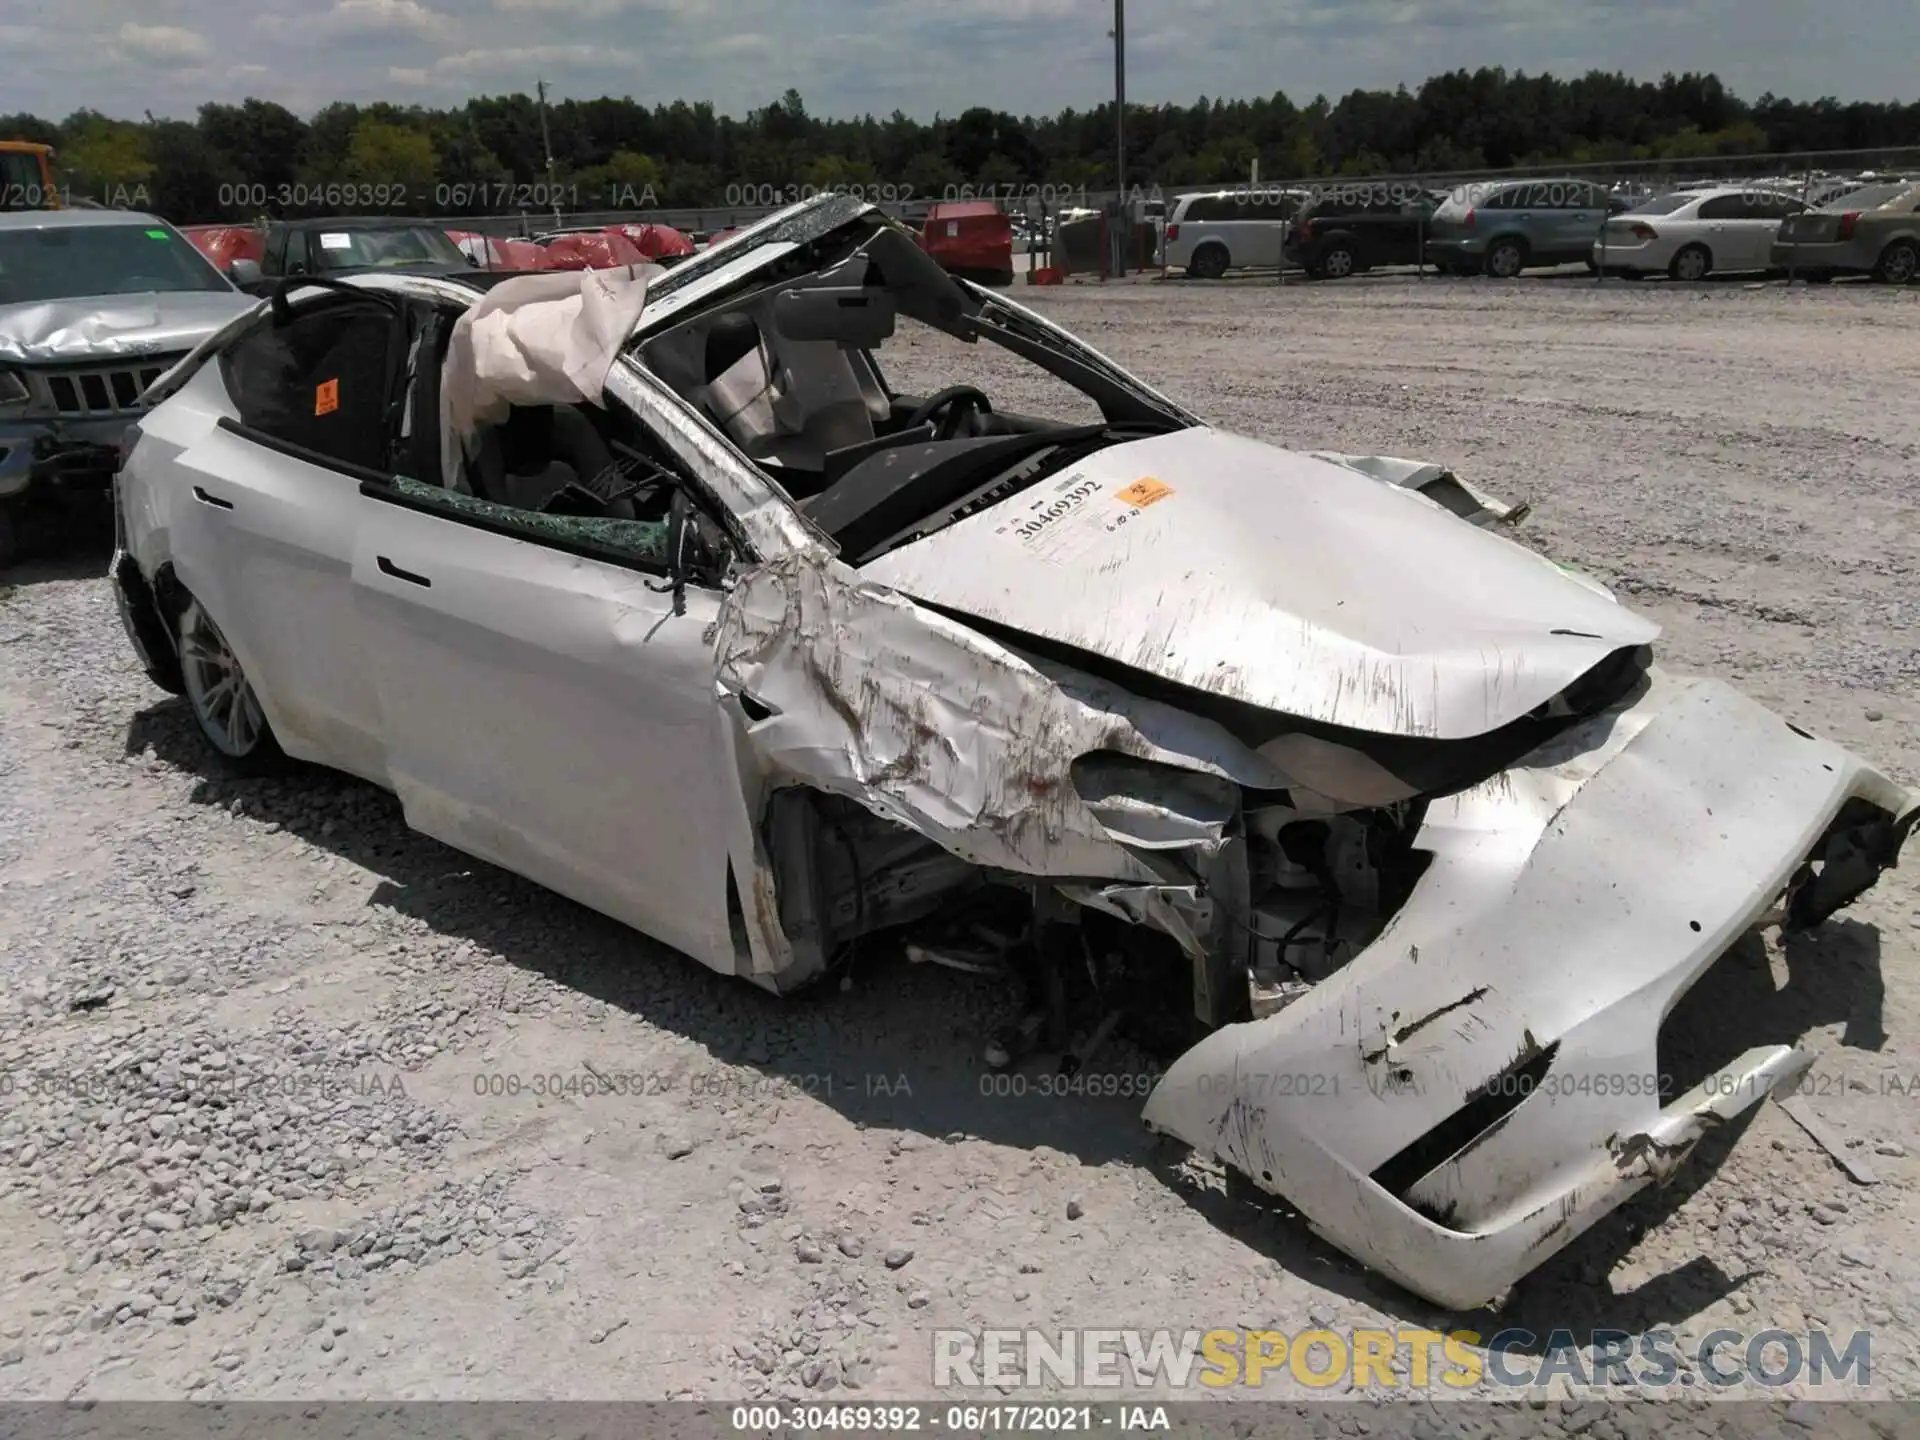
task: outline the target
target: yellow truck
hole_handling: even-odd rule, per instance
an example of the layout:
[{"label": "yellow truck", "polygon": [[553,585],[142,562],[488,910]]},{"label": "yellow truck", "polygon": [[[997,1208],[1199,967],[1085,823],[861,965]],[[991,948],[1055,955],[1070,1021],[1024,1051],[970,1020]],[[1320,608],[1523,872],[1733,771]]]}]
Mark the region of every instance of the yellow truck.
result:
[{"label": "yellow truck", "polygon": [[0,140],[0,211],[63,208],[53,171],[54,149],[49,145],[21,140]]}]

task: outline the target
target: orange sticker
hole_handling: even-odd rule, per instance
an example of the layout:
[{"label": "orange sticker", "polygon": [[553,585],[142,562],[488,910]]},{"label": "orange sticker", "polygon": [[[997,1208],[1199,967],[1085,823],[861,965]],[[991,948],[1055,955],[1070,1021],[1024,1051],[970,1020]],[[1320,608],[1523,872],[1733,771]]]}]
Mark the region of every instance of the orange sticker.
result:
[{"label": "orange sticker", "polygon": [[316,416],[322,416],[333,412],[339,408],[339,380],[335,378],[321,382],[316,388],[315,407],[314,412]]},{"label": "orange sticker", "polygon": [[1170,487],[1152,477],[1144,477],[1117,492],[1114,497],[1126,505],[1143,508],[1156,502],[1173,493]]}]

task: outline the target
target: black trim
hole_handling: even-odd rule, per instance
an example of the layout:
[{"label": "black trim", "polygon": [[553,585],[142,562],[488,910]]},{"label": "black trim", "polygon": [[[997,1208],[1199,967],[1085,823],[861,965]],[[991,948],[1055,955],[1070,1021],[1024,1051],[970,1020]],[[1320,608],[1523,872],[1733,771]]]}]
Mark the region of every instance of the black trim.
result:
[{"label": "black trim", "polygon": [[198,500],[211,506],[230,511],[235,509],[234,504],[230,501],[212,494],[197,484],[192,487],[192,495]]},{"label": "black trim", "polygon": [[432,581],[426,576],[401,568],[385,555],[378,555],[376,559],[378,569],[386,575],[426,588],[431,588]]},{"label": "black trim", "polygon": [[324,469],[332,470],[350,479],[387,483],[388,478],[383,472],[363,467],[297,444],[249,426],[228,416],[221,416],[217,423],[218,427],[266,448]]},{"label": "black trim", "polygon": [[[361,482],[360,491],[362,496],[395,505],[453,523],[468,525],[483,531],[653,576],[665,577],[669,575],[668,567],[643,561],[634,556],[543,533],[535,533],[512,524],[466,513],[400,492],[385,478]],[[713,586],[698,586],[712,591]]]}]

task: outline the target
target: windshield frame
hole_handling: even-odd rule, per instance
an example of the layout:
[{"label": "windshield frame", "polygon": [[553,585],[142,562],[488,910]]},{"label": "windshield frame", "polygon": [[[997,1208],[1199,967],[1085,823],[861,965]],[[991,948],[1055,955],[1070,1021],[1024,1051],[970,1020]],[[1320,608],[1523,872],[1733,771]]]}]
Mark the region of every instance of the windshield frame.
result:
[{"label": "windshield frame", "polygon": [[[137,217],[126,220],[91,224],[50,224],[0,228],[0,306],[67,303],[76,301],[147,294],[233,293],[236,287],[185,236],[166,222],[150,217]],[[182,266],[181,283],[164,287],[111,285],[107,288],[86,288],[97,283],[99,267],[97,256],[85,256],[91,263],[84,267],[70,260],[62,275],[73,273],[76,289],[62,289],[60,293],[13,294],[7,265],[11,246],[36,244],[54,248],[85,248],[88,236],[119,235],[138,231],[145,246],[171,245],[168,263]],[[141,274],[141,278],[165,278]],[[139,245],[126,252],[131,256]]]}]

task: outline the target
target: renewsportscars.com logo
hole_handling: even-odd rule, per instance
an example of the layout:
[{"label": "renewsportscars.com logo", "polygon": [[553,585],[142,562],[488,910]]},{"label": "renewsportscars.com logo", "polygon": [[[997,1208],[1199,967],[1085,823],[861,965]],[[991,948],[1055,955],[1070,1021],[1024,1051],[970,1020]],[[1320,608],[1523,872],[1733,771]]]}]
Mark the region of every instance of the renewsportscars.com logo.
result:
[{"label": "renewsportscars.com logo", "polygon": [[1378,1389],[1418,1392],[1512,1391],[1562,1384],[1573,1388],[1766,1393],[1791,1384],[1857,1395],[1872,1383],[1871,1332],[1716,1329],[1693,1341],[1664,1328],[1640,1332],[1506,1329],[1488,1334],[1466,1330],[1308,1328],[1297,1332],[1252,1329],[1174,1330],[938,1330],[933,1333],[931,1381],[936,1388],[1169,1388],[1282,1387]]}]

